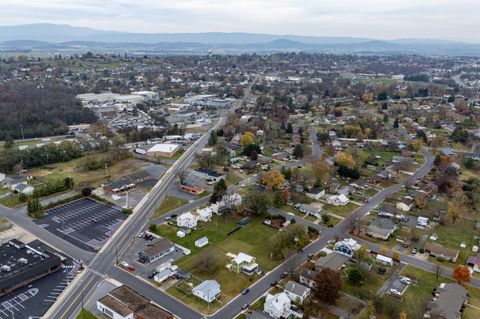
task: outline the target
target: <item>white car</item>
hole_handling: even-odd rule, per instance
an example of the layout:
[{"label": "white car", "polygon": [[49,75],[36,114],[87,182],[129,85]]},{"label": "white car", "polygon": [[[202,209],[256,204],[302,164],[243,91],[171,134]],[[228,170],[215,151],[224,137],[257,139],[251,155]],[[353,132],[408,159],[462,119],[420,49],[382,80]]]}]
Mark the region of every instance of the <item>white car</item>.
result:
[{"label": "white car", "polygon": [[407,285],[410,285],[412,282],[410,278],[406,277],[402,277],[401,280],[401,282]]},{"label": "white car", "polygon": [[128,267],[129,265],[126,261],[122,261],[121,264],[123,267]]},{"label": "white car", "polygon": [[401,296],[401,293],[397,290],[393,288],[391,288],[390,291],[390,293],[398,296]]}]

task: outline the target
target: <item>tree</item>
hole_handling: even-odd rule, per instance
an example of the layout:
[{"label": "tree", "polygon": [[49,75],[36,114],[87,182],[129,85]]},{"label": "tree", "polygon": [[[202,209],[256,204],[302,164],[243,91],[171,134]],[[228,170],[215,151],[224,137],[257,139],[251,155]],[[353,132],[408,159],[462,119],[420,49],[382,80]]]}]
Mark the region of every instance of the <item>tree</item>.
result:
[{"label": "tree", "polygon": [[31,199],[33,200],[29,200],[27,204],[27,209],[28,215],[32,217],[39,218],[43,217],[43,208],[39,200],[40,199]]},{"label": "tree", "polygon": [[423,141],[420,139],[416,139],[412,141],[410,147],[411,145],[412,150],[416,151],[414,152],[419,152],[423,146]]},{"label": "tree", "polygon": [[468,209],[467,202],[467,200],[464,194],[462,189],[457,185],[453,190],[452,193],[452,198],[447,204],[447,215],[450,217],[452,224],[455,224],[456,220],[461,217],[464,216]]},{"label": "tree", "polygon": [[245,146],[248,145],[253,144],[254,140],[254,134],[252,132],[246,131],[242,136],[240,140],[241,145]]},{"label": "tree", "polygon": [[398,128],[399,126],[399,122],[398,118],[395,118],[393,125],[394,128]]},{"label": "tree", "polygon": [[384,91],[380,92],[377,96],[377,98],[380,102],[381,101],[387,100],[388,96],[388,93]]},{"label": "tree", "polygon": [[198,256],[197,259],[197,268],[202,272],[208,273],[210,275],[216,270],[219,265],[220,260],[218,254],[212,249],[214,248],[209,247],[201,252]]},{"label": "tree", "polygon": [[368,250],[363,246],[361,246],[355,253],[355,255],[356,259],[360,262],[362,262],[366,260],[368,256]]},{"label": "tree", "polygon": [[399,319],[407,319],[408,317],[407,312],[403,311],[399,314]]},{"label": "tree", "polygon": [[275,190],[278,190],[283,184],[285,180],[285,179],[282,173],[276,170],[266,172],[262,177],[261,179],[263,186],[264,184],[269,191]]},{"label": "tree", "polygon": [[72,189],[74,186],[74,181],[72,177],[66,177],[64,180],[64,187],[67,189]]},{"label": "tree", "polygon": [[8,134],[5,137],[4,142],[4,146],[3,144],[4,149],[11,149],[14,145],[14,141],[12,137]]},{"label": "tree", "polygon": [[315,178],[325,184],[329,182],[331,178],[332,170],[330,166],[325,162],[321,160],[317,160],[312,163],[311,168],[312,166],[313,175]]},{"label": "tree", "polygon": [[292,134],[293,132],[293,128],[291,123],[288,123],[286,130],[286,134]]},{"label": "tree", "polygon": [[354,285],[361,285],[365,278],[363,277],[365,277],[363,273],[359,268],[358,266],[354,266],[348,270],[348,280]]},{"label": "tree", "polygon": [[217,143],[218,139],[217,133],[215,131],[211,131],[210,134],[208,142],[208,145],[213,146]]},{"label": "tree", "polygon": [[261,149],[259,145],[255,144],[249,144],[244,146],[242,154],[246,156],[252,156],[253,151],[254,152],[258,154],[261,154]]},{"label": "tree", "polygon": [[155,224],[150,224],[149,227],[149,231],[153,233],[156,233],[158,229],[157,225]]},{"label": "tree", "polygon": [[281,191],[276,191],[274,194],[273,201],[273,205],[278,208],[284,206],[286,204],[285,199]]},{"label": "tree", "polygon": [[330,216],[327,214],[322,214],[321,217],[322,221],[324,224],[328,224],[330,220]]},{"label": "tree", "polygon": [[356,163],[351,154],[349,154],[344,152],[340,152],[336,154],[335,161],[338,166],[344,166],[350,169],[352,169],[355,167]]},{"label": "tree", "polygon": [[213,192],[209,200],[211,204],[212,203],[215,203],[221,200],[226,193],[227,189],[227,186],[224,179],[221,179],[215,184]]},{"label": "tree", "polygon": [[466,129],[462,129],[460,126],[456,127],[451,136],[451,138],[454,142],[461,143],[465,143],[468,141],[469,135],[468,131]]},{"label": "tree", "polygon": [[90,187],[86,187],[81,190],[82,195],[86,197],[91,195],[92,193],[92,189]]},{"label": "tree", "polygon": [[463,265],[458,265],[460,266],[455,267],[452,274],[453,279],[454,279],[460,284],[462,284],[470,281],[471,277],[469,268],[467,266]]},{"label": "tree", "polygon": [[342,286],[342,280],[340,272],[331,269],[327,267],[322,269],[317,275],[315,280],[317,289],[316,288],[315,294],[317,298],[329,304],[334,304],[336,300],[340,297],[340,293]]},{"label": "tree", "polygon": [[303,153],[304,155],[303,149],[301,144],[297,144],[294,148],[293,152],[293,156],[297,159],[299,159],[303,158]]},{"label": "tree", "polygon": [[256,216],[265,215],[267,214],[269,206],[270,206],[270,200],[267,194],[260,192],[250,192],[250,193],[246,195],[244,200],[243,201],[245,207],[250,213],[251,214]]}]

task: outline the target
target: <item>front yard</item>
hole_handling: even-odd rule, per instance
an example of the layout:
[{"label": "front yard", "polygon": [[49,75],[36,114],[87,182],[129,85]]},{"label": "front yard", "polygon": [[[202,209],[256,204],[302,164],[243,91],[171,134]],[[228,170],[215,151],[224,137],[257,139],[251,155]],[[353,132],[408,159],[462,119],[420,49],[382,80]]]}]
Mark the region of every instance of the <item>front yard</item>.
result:
[{"label": "front yard", "polygon": [[184,200],[173,196],[166,196],[164,200],[162,201],[160,205],[153,214],[152,213],[151,219],[158,217],[166,213],[184,205],[188,202]]}]

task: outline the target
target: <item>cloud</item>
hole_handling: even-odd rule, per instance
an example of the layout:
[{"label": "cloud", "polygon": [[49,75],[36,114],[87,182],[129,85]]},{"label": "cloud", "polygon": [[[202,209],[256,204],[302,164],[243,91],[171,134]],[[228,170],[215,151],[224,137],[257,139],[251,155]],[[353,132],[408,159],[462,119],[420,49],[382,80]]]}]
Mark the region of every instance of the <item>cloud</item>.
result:
[{"label": "cloud", "polygon": [[391,0],[210,0],[145,0],[141,1],[125,0],[19,0],[13,1],[1,0],[0,20],[2,25],[44,22],[69,24],[102,29],[136,32],[247,32],[328,36],[345,36],[366,37],[382,39],[407,38],[437,38],[480,42],[480,35],[477,31],[480,26],[480,20],[477,13],[480,9],[480,1],[474,0]]}]

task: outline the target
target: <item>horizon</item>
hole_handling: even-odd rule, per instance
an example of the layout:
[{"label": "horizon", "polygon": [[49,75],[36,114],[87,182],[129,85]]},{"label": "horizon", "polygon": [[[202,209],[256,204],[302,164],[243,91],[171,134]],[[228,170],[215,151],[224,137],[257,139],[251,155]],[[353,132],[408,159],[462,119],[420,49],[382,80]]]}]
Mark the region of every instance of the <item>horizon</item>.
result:
[{"label": "horizon", "polygon": [[386,40],[410,39],[415,40],[434,40],[476,43],[480,43],[480,37],[476,31],[480,25],[474,14],[480,9],[480,3],[470,0],[461,0],[454,4],[444,0],[439,1],[429,0],[418,3],[412,0],[394,0],[386,6],[379,0],[344,0],[333,3],[322,1],[313,4],[306,1],[283,0],[277,3],[269,0],[257,1],[250,0],[244,1],[234,0],[227,3],[217,0],[180,0],[173,3],[164,1],[145,1],[139,4],[128,0],[93,1],[89,0],[52,0],[47,4],[29,0],[25,0],[18,3],[8,4],[0,14],[2,26],[14,26],[43,23],[54,24],[65,24],[105,31],[136,33],[211,33],[215,32],[228,33],[246,33],[324,37],[347,37]]}]

